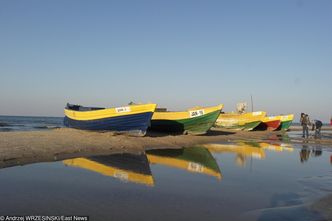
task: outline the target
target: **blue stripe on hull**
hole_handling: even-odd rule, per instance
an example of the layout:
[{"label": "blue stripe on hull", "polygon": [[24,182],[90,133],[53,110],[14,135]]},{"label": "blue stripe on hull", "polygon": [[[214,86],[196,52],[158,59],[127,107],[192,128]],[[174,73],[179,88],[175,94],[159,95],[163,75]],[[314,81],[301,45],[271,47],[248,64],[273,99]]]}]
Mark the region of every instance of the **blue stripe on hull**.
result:
[{"label": "blue stripe on hull", "polygon": [[64,125],[68,127],[79,129],[90,130],[99,130],[122,131],[130,131],[137,130],[146,131],[150,123],[153,113],[151,112],[146,112],[144,113],[122,116],[106,118],[95,120],[86,120],[84,121],[76,120],[66,117],[64,119]]}]

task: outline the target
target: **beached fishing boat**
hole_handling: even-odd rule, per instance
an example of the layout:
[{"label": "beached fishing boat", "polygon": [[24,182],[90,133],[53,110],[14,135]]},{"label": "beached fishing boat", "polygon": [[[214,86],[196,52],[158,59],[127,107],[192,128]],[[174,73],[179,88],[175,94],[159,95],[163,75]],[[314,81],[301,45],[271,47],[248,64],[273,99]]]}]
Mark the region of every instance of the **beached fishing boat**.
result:
[{"label": "beached fishing boat", "polygon": [[164,111],[160,111],[156,110],[152,116],[151,125],[150,129],[153,130],[163,132],[169,132],[189,134],[203,134],[207,132],[214,124],[218,117],[224,105],[218,105],[211,107],[201,107],[189,109],[188,111],[178,112]]},{"label": "beached fishing boat", "polygon": [[270,117],[265,117],[261,120],[263,121],[254,129],[261,130],[266,130],[273,131],[278,129],[281,123],[281,121],[279,117],[275,116],[268,116]]},{"label": "beached fishing boat", "polygon": [[252,112],[246,113],[241,114],[233,113],[220,114],[215,124],[216,127],[218,127],[237,130],[245,130],[249,131],[252,130],[260,124],[266,115],[266,112],[260,111],[256,112]]},{"label": "beached fishing boat", "polygon": [[65,126],[78,129],[91,130],[105,130],[117,132],[128,132],[132,134],[139,135],[145,135],[147,129],[150,123],[151,118],[156,107],[156,104],[152,104],[130,105],[122,107],[112,108],[85,107],[78,105],[72,105],[68,104],[64,111],[65,115],[64,122]]},{"label": "beached fishing boat", "polygon": [[131,182],[140,184],[144,184],[148,186],[154,186],[154,180],[150,169],[148,160],[145,154],[136,155],[134,154],[125,153],[123,154],[117,154],[101,156],[95,156],[83,158],[77,158],[65,160],[62,162],[67,166],[76,167],[84,169],[95,172],[101,174],[105,176],[110,176],[116,178],[125,182]]},{"label": "beached fishing boat", "polygon": [[292,114],[288,114],[290,115],[285,115],[275,116],[278,117],[280,119],[281,123],[278,129],[278,130],[282,130],[284,131],[288,130],[291,125],[294,118],[294,115]]},{"label": "beached fishing boat", "polygon": [[169,149],[149,150],[146,152],[148,160],[149,160],[150,164],[157,164],[164,165],[170,167],[181,169],[194,173],[198,173],[207,175],[215,177],[220,180],[222,177],[219,167],[216,161],[210,152],[206,148],[202,147],[189,147],[191,148],[173,149]]}]

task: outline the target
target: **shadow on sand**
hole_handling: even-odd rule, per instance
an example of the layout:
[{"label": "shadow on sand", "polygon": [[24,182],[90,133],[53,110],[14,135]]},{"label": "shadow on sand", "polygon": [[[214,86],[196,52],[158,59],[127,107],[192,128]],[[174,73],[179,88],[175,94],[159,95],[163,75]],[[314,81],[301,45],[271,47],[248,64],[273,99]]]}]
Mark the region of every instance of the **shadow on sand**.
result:
[{"label": "shadow on sand", "polygon": [[174,136],[183,135],[183,133],[171,132],[161,132],[157,131],[147,130],[145,137],[159,137]]},{"label": "shadow on sand", "polygon": [[236,132],[226,131],[209,130],[206,134],[203,135],[206,136],[214,136],[227,135],[231,135],[236,134]]},{"label": "shadow on sand", "polygon": [[[160,132],[148,130],[145,136],[148,137],[160,137],[171,136],[175,136],[184,135],[183,133],[175,132]],[[204,134],[200,134],[194,135],[192,136],[213,136],[228,135],[232,135],[236,133],[236,132],[223,131],[209,130],[208,132]],[[190,137],[190,134],[189,135]]]}]

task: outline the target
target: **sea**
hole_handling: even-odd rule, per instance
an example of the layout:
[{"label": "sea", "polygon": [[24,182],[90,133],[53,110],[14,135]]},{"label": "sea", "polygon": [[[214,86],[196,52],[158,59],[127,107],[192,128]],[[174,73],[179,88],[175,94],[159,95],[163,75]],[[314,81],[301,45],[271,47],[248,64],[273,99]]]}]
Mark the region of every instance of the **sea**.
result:
[{"label": "sea", "polygon": [[[272,138],[263,142],[243,140],[232,142],[212,143],[177,149],[152,149],[135,154],[126,152],[98,154],[79,152],[73,156],[61,158],[57,155],[52,162],[39,161],[24,165],[18,160],[15,165],[15,159],[8,159],[0,162],[0,219],[6,215],[25,216],[40,216],[40,220],[59,220],[65,216],[75,216],[92,221],[115,220],[143,220],[147,221],[192,220],[277,221],[281,220],[308,221],[325,221],[332,220],[332,149],[324,144],[298,143],[293,144],[284,139]],[[2,131],[48,130],[54,128],[63,127],[62,118],[44,117],[15,117],[1,116],[0,121]]]},{"label": "sea", "polygon": [[0,132],[13,131],[24,131],[43,130],[59,128],[63,127],[63,117],[41,117],[21,116],[0,116]]}]

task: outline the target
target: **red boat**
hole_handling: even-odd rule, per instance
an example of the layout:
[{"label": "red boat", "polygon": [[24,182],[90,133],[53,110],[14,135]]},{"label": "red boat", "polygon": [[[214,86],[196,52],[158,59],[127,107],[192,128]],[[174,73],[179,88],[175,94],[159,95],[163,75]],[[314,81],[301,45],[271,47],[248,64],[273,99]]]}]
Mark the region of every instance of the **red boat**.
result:
[{"label": "red boat", "polygon": [[267,128],[267,130],[273,131],[278,129],[281,123],[281,121],[279,120],[269,120],[271,121],[266,121],[262,123],[265,124]]},{"label": "red boat", "polygon": [[267,130],[272,131],[276,130],[280,127],[281,121],[278,117],[265,117],[257,128],[254,129],[261,130]]}]

